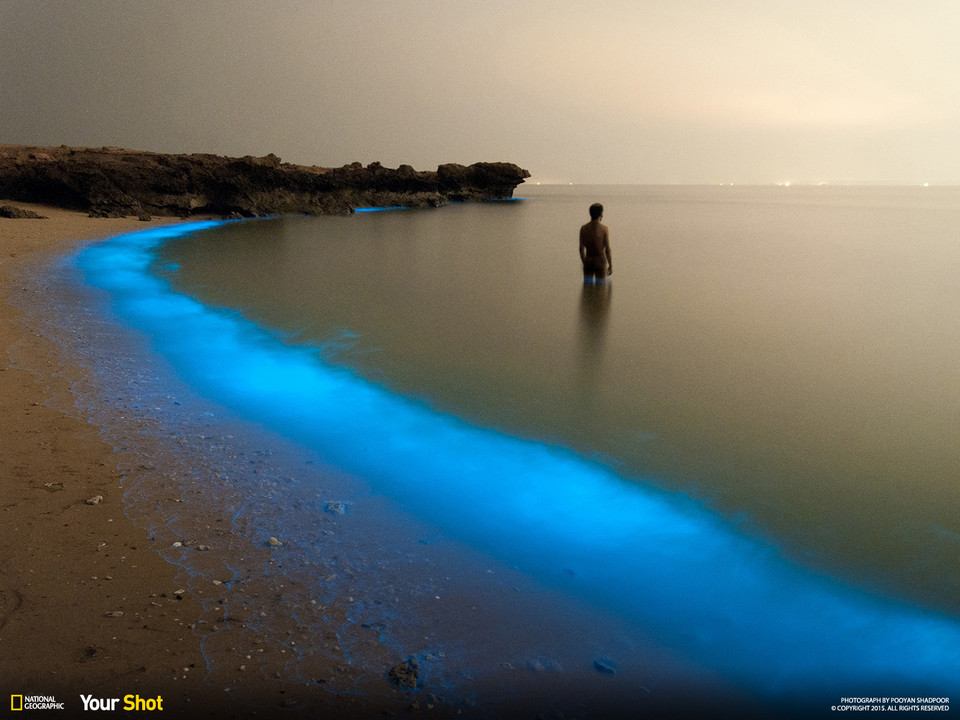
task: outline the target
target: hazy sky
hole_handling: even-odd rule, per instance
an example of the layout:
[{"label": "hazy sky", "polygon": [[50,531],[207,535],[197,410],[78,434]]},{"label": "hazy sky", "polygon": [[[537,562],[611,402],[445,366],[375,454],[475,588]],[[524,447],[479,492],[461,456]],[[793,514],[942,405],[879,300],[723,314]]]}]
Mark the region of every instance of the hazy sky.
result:
[{"label": "hazy sky", "polygon": [[334,166],[356,161],[432,169],[442,162],[513,161],[532,171],[532,181],[590,183],[741,183],[850,181],[960,184],[960,3],[956,0],[481,0],[0,0],[0,143],[114,145],[146,150],[263,155],[272,152],[291,162]]}]

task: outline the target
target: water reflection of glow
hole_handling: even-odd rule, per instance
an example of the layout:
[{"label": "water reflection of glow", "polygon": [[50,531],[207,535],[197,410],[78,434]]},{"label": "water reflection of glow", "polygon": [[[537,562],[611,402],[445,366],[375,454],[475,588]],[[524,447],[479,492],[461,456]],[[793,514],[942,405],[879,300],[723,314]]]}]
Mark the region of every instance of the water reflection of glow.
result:
[{"label": "water reflection of glow", "polygon": [[82,250],[76,259],[88,282],[109,292],[118,317],[148,334],[154,347],[203,393],[322,452],[333,464],[368,478],[378,491],[463,539],[567,591],[642,623],[661,641],[765,696],[809,696],[813,691],[886,695],[949,694],[960,668],[960,626],[955,620],[859,592],[784,561],[774,548],[738,534],[729,525],[684,498],[656,493],[566,449],[511,437],[433,411],[320,360],[315,350],[283,345],[276,336],[229,312],[214,310],[171,290],[167,282],[147,272],[157,248],[165,241],[216,225],[211,222],[179,225],[120,236]]}]

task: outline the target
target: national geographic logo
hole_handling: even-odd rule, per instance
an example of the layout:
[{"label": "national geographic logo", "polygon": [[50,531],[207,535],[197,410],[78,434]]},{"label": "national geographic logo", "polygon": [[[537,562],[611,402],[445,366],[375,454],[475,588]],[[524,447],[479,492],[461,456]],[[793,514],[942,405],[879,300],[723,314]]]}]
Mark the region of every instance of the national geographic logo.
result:
[{"label": "national geographic logo", "polygon": [[64,702],[59,702],[52,696],[28,695],[29,696],[19,695],[11,695],[11,711],[38,710],[64,710]]},{"label": "national geographic logo", "polygon": [[[162,696],[144,698],[139,695],[130,694],[120,698],[98,698],[91,695],[80,694],[80,698],[84,711],[137,711],[141,712],[164,711]],[[16,694],[11,696],[11,711],[56,710],[65,710],[64,703],[57,701],[55,697],[49,696]]]}]

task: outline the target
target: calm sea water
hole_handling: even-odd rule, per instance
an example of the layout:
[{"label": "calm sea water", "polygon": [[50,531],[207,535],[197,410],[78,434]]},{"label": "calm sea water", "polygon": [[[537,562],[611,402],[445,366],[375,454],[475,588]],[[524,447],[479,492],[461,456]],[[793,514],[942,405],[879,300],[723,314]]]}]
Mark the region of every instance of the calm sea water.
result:
[{"label": "calm sea water", "polygon": [[[779,714],[824,714],[845,695],[947,697],[960,683],[958,451],[955,439],[960,401],[958,289],[960,191],[925,188],[523,187],[519,201],[312,218],[294,217],[152,229],[84,248],[64,269],[70,289],[51,293],[67,344],[97,370],[102,387],[88,401],[99,426],[145,419],[110,437],[142,458],[128,510],[162,536],[230,528],[213,539],[242,589],[228,598],[233,616],[289,649],[296,628],[296,662],[285,669],[308,682],[313,661],[320,673],[334,632],[337,651],[372,663],[356,680],[341,677],[342,692],[360,692],[362,677],[379,688],[384,668],[371,661],[371,627],[381,652],[420,660],[424,686],[496,715],[522,697],[539,713],[545,699],[565,697],[554,709],[667,706],[716,697],[740,706],[777,704]],[[582,285],[576,232],[595,201],[605,204],[616,271],[605,285]],[[168,558],[189,570],[198,592],[220,578],[196,559],[219,555],[170,549]],[[271,535],[283,536],[282,556],[268,548]],[[104,408],[123,411],[119,419],[95,414]]]},{"label": "calm sea water", "polygon": [[[156,267],[178,266],[169,276],[177,289],[286,333],[287,341],[321,348],[322,357],[394,392],[486,427],[563,446],[606,463],[626,478],[695,497],[748,532],[768,538],[795,560],[954,613],[960,584],[960,445],[956,438],[960,421],[960,191],[923,188],[772,188],[520,187],[517,202],[314,218],[288,218],[234,225],[165,245]],[[592,201],[605,203],[616,271],[606,286],[581,285],[576,245],[577,229]]]}]

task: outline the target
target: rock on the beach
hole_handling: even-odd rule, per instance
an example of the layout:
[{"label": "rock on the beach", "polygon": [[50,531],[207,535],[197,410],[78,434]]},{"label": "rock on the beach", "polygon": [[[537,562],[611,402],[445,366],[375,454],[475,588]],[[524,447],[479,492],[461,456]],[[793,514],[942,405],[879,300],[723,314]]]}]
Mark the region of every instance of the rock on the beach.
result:
[{"label": "rock on the beach", "polygon": [[272,536],[268,539],[267,543],[269,546],[278,547],[282,546],[283,544],[276,536]]},{"label": "rock on the beach", "polygon": [[415,663],[409,661],[405,661],[392,667],[388,673],[388,677],[394,682],[402,687],[413,688],[417,687],[419,672]]},{"label": "rock on the beach", "polygon": [[103,500],[103,496],[99,495],[86,499],[85,503],[89,505],[97,505]]},{"label": "rock on the beach", "polygon": [[0,205],[0,217],[11,219],[47,219],[46,216],[41,215],[31,210],[20,208],[10,205]]},{"label": "rock on the beach", "polygon": [[333,514],[344,515],[346,512],[346,505],[341,502],[333,501],[327,503],[325,507],[326,512]]}]

